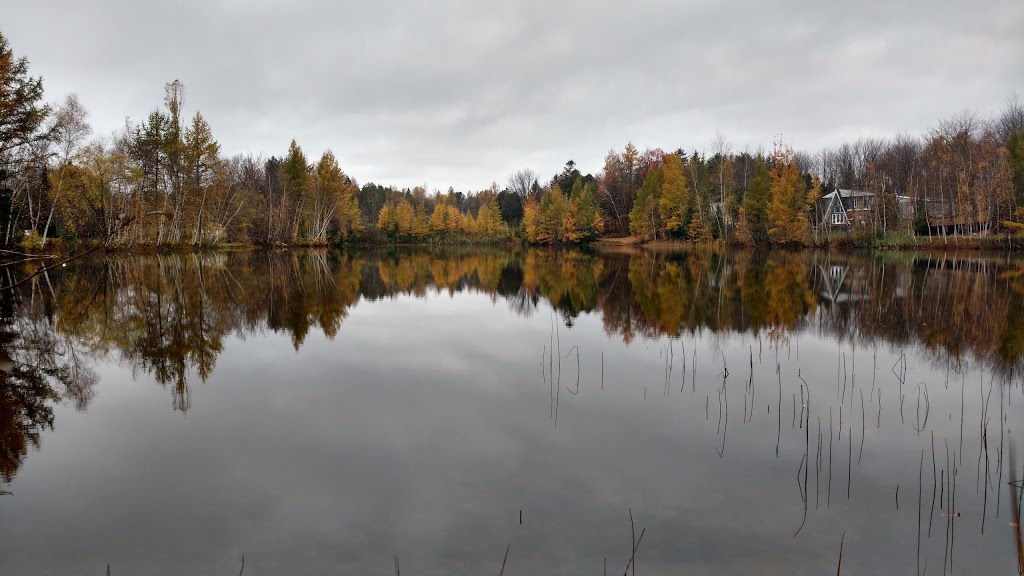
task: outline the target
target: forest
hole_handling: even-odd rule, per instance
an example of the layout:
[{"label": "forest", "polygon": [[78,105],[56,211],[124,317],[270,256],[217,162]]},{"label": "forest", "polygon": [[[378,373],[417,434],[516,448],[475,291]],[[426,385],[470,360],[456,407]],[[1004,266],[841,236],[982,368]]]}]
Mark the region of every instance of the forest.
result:
[{"label": "forest", "polygon": [[[859,140],[813,153],[795,150],[780,140],[770,150],[736,151],[720,132],[710,144],[710,151],[638,149],[630,142],[620,151],[610,149],[597,173],[583,173],[572,159],[550,179],[525,168],[482,190],[464,191],[398,187],[356,181],[330,149],[310,158],[294,139],[281,155],[224,155],[209,123],[199,111],[185,112],[183,84],[176,80],[165,85],[164,102],[143,119],[131,120],[108,136],[98,134],[90,124],[88,112],[73,93],[54,103],[46,102],[41,78],[32,76],[26,56],[18,57],[0,34],[0,244],[10,250],[57,251],[98,244],[108,247],[254,245],[321,246],[345,244],[498,242],[534,244],[580,244],[607,237],[629,237],[636,241],[678,240],[756,245],[810,245],[851,238],[930,237],[1019,237],[1024,235],[1024,104],[1015,96],[1008,98],[996,118],[984,118],[967,110],[943,119],[925,134]],[[830,220],[828,197],[838,190],[852,217]]]}]

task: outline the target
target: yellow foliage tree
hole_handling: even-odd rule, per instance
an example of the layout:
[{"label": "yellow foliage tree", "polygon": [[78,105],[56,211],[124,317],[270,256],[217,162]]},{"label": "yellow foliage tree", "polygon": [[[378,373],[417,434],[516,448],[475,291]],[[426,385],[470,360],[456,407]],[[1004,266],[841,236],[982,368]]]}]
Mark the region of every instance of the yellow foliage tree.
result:
[{"label": "yellow foliage tree", "polygon": [[674,236],[682,236],[688,208],[690,201],[686,178],[683,172],[682,158],[677,154],[668,154],[665,158],[663,170],[662,192],[657,204],[667,233]]},{"label": "yellow foliage tree", "polygon": [[768,218],[769,236],[773,242],[781,244],[807,242],[810,227],[807,215],[809,206],[806,182],[797,167],[791,150],[778,148],[773,155],[774,165],[770,173],[770,202],[768,208]]},{"label": "yellow foliage tree", "polygon": [[412,239],[415,219],[415,212],[411,204],[404,197],[397,205],[394,210],[395,227],[396,227],[398,236],[404,240]]},{"label": "yellow foliage tree", "polygon": [[523,230],[526,241],[530,243],[537,243],[538,241],[539,207],[535,199],[531,198],[526,203],[524,207],[523,224]]},{"label": "yellow foliage tree", "polygon": [[358,189],[351,182],[347,182],[342,191],[335,216],[338,226],[340,236],[342,240],[347,240],[361,233],[363,229],[360,218],[361,213],[356,194]]},{"label": "yellow foliage tree", "polygon": [[396,228],[396,223],[393,214],[393,207],[389,204],[384,204],[378,214],[378,231],[382,237],[385,237],[393,239]]},{"label": "yellow foliage tree", "polygon": [[539,223],[537,235],[537,243],[555,243],[562,242],[565,238],[565,220],[570,204],[561,191],[559,186],[554,185],[541,201]]}]

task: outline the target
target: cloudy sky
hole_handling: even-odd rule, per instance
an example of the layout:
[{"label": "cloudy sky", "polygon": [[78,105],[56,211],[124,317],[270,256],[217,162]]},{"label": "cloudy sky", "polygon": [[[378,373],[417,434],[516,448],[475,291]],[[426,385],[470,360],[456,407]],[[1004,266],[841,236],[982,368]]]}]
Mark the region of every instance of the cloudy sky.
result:
[{"label": "cloudy sky", "polygon": [[186,88],[186,113],[203,112],[226,153],[282,154],[294,137],[312,158],[330,147],[358,181],[478,190],[522,167],[553,175],[570,157],[586,172],[597,172],[607,151],[632,141],[639,147],[708,149],[717,129],[739,150],[769,145],[780,135],[797,148],[812,150],[859,137],[923,132],[944,116],[966,109],[986,115],[995,113],[1011,93],[1024,93],[1024,1],[870,0],[854,3],[801,1],[601,2],[534,0],[499,3],[459,0],[349,2],[322,0],[92,0],[0,0],[1,29],[17,55],[28,56],[33,74],[42,75],[49,100],[77,91],[98,133],[110,133],[128,118],[140,119],[162,103],[164,83],[180,78]]}]

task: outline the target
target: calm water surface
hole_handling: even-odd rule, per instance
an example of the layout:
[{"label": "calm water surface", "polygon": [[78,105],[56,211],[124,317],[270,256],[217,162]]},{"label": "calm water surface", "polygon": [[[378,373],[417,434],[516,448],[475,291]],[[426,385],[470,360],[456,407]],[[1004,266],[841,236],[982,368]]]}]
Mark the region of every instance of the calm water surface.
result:
[{"label": "calm water surface", "polygon": [[397,560],[408,574],[498,574],[507,547],[509,574],[620,574],[642,533],[635,560],[638,574],[834,574],[842,542],[842,573],[1010,574],[1016,571],[1012,502],[1024,459],[1019,456],[1024,356],[1024,263],[1006,257],[940,254],[853,256],[804,253],[695,252],[678,254],[463,250],[392,252],[256,252],[96,258],[41,276],[0,301],[0,490],[0,574],[104,574],[201,574],[236,574],[245,555],[244,574],[392,574]]}]

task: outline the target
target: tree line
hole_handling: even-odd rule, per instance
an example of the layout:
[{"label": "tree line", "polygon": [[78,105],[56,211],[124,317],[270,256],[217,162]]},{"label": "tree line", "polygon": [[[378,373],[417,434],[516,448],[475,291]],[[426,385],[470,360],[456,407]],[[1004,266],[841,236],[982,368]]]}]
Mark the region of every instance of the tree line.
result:
[{"label": "tree line", "polygon": [[633,236],[642,240],[716,240],[753,245],[814,243],[834,234],[824,217],[822,196],[838,189],[868,192],[872,200],[846,234],[986,235],[1024,232],[1024,103],[1010,97],[999,116],[987,120],[967,111],[943,120],[925,135],[859,140],[809,155],[776,142],[771,151],[735,151],[720,132],[711,143],[711,152],[636,148],[632,143],[608,153],[597,174],[583,174],[572,160],[549,180],[526,168],[481,191],[432,190],[357,183],[330,150],[310,159],[295,140],[281,156],[225,155],[202,113],[185,114],[185,87],[177,80],[166,85],[163,104],[142,120],[130,121],[108,137],[94,137],[87,111],[74,94],[55,104],[45,104],[41,78],[30,75],[27,58],[18,58],[0,34],[0,241],[4,246],[45,249],[55,240],[65,245],[100,241],[112,246],[252,244],[273,245],[330,245],[350,242],[443,243],[466,241],[517,241],[536,244],[583,243],[605,236]]}]

